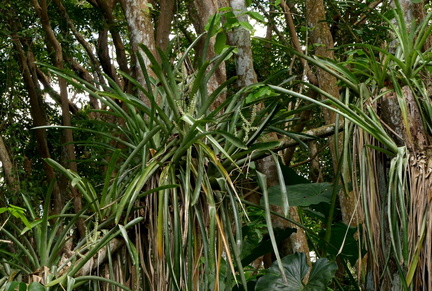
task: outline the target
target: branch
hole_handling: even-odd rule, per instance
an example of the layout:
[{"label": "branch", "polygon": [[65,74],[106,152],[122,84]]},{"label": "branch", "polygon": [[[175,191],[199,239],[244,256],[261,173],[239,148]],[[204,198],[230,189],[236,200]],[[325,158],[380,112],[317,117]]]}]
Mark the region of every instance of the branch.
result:
[{"label": "branch", "polygon": [[120,70],[130,75],[130,70],[128,66],[128,59],[125,47],[121,36],[118,27],[118,22],[115,18],[113,14],[113,10],[114,6],[117,1],[96,0],[97,4],[101,10],[105,18],[105,20],[111,34],[113,43],[115,50],[118,65],[119,63]]},{"label": "branch", "polygon": [[99,63],[96,57],[93,52],[93,48],[91,44],[85,40],[83,36],[79,33],[74,24],[70,18],[61,0],[55,0],[56,3],[59,8],[61,14],[65,20],[78,42],[80,43],[87,53],[96,72],[101,83],[103,82],[103,77],[102,73],[100,69]]},{"label": "branch", "polygon": [[75,275],[75,277],[84,276],[91,274],[94,270],[101,265],[106,261],[108,256],[108,251],[112,254],[114,253],[122,247],[125,243],[124,239],[119,239],[115,238],[112,240],[105,246],[98,251],[97,255],[94,256],[85,263],[83,267],[79,269],[79,270]]},{"label": "branch", "polygon": [[[42,84],[53,100],[57,102],[57,104],[61,105],[61,96],[54,89],[51,85],[49,80],[47,76],[41,71],[39,67],[36,67],[37,75],[38,79]],[[76,114],[79,110],[78,106],[74,103],[72,101],[68,100],[69,111],[73,114]]]},{"label": "branch", "polygon": [[[284,45],[289,45],[288,41],[286,40],[284,36],[279,30],[276,25],[273,24],[272,27],[272,29],[276,34]],[[258,8],[259,8],[266,18],[271,19],[271,17],[270,15],[265,9],[262,5],[263,4],[258,4]]]},{"label": "branch", "polygon": [[[280,4],[284,12],[285,19],[288,27],[291,38],[291,39],[293,46],[298,52],[303,53],[296,31],[296,29],[292,16],[292,14],[289,7],[284,0],[281,0]],[[305,59],[301,58],[300,61],[307,77],[312,84],[317,85],[318,85],[318,81],[317,76],[313,73]]]},{"label": "branch", "polygon": [[[308,141],[313,140],[319,138],[325,138],[333,135],[337,132],[343,132],[344,122],[340,122],[338,128],[335,128],[335,123],[308,130],[300,133],[305,136],[300,136],[297,140],[287,137],[279,140],[277,145],[269,151],[259,151],[253,152],[249,155],[243,158],[240,158],[246,154],[244,154],[240,157],[236,157],[238,160],[237,164],[242,164],[249,163],[253,161],[257,160],[270,155],[271,151],[276,152],[298,145],[299,141]],[[235,169],[237,166],[226,164],[224,164],[228,172]],[[240,155],[243,153],[239,153]]]},{"label": "branch", "polygon": [[[103,247],[82,266],[74,275],[74,277],[86,276],[89,275],[106,261],[108,256],[109,251],[112,255],[121,248],[126,243],[123,239],[114,238],[108,243]],[[70,266],[66,266],[59,271],[57,275],[58,278],[69,272],[70,269],[80,264],[80,262],[86,259],[85,254],[84,256],[71,265]],[[73,252],[66,256],[63,255],[59,265],[61,265],[70,259],[70,256],[74,254]]]},{"label": "branch", "polygon": [[[320,127],[307,130],[303,132],[302,133],[303,136],[299,137],[299,140],[304,141],[308,141],[313,140],[319,138],[323,138],[328,137],[333,135],[337,132],[339,132],[343,130],[344,123],[340,121],[337,131],[334,122],[333,124],[325,125]],[[280,144],[273,150],[278,151],[285,149],[289,147],[294,146],[299,144],[298,140],[295,140],[291,138],[286,137],[280,141]]]},{"label": "branch", "polygon": [[[380,4],[384,0],[378,0],[369,4],[368,7],[370,11],[372,10]],[[360,18],[352,25],[354,26],[358,25],[364,21],[368,15],[367,15],[364,13],[363,12],[360,16]]]}]

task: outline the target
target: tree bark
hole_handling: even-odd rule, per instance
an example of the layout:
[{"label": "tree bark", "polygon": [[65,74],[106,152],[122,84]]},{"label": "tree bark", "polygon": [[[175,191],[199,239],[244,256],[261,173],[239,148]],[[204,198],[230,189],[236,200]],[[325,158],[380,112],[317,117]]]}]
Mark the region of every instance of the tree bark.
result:
[{"label": "tree bark", "polygon": [[[252,84],[257,83],[257,77],[253,65],[253,60],[251,47],[252,47],[250,32],[241,26],[234,29],[233,33],[230,33],[229,36],[230,42],[237,47],[238,51],[237,55],[235,56],[236,66],[236,73],[238,77],[237,84],[239,88],[243,88]],[[247,11],[245,1],[243,0],[231,0],[230,5],[239,22],[240,21],[248,22],[247,14],[243,14]]]},{"label": "tree bark", "polygon": [[[219,7],[227,7],[225,6],[220,6],[220,3],[216,0],[203,1],[201,0],[193,0],[193,6],[189,6],[189,14],[191,18],[197,20],[193,22],[195,30],[198,34],[205,32],[205,27],[211,17],[218,12]],[[213,93],[220,85],[226,81],[226,71],[225,64],[223,61],[210,78],[207,84],[207,94],[209,95]],[[195,60],[206,61],[210,60],[216,56],[216,52],[214,50],[215,38],[214,36],[209,40],[208,50],[204,53],[204,48],[205,38],[203,38],[198,42],[196,52],[197,58]],[[212,110],[219,107],[223,103],[226,98],[226,94],[222,92],[209,108]],[[205,60],[202,59],[205,54]],[[197,65],[200,62],[196,62]]]},{"label": "tree bark", "polygon": [[[19,63],[25,86],[29,95],[30,107],[30,112],[33,122],[34,127],[47,126],[46,115],[44,105],[42,100],[41,91],[37,77],[37,71],[33,54],[30,50],[26,52],[18,35],[13,33],[12,36],[14,46],[17,52]],[[47,140],[46,130],[42,128],[37,128],[34,130],[36,138],[38,151],[43,159],[50,158],[50,152]],[[53,209],[54,213],[60,213],[61,208],[63,207],[60,189],[57,183],[55,181],[53,191]],[[55,180],[55,174],[53,169],[47,164],[42,163],[49,183]]]},{"label": "tree bark", "polygon": [[[119,66],[120,70],[129,74],[130,70],[128,66],[128,59],[125,47],[123,43],[121,35],[116,23],[117,21],[113,14],[114,5],[116,4],[117,0],[97,0],[97,7],[101,9],[108,28],[112,37],[115,50],[116,54],[117,62]],[[91,1],[94,2],[95,0]]]},{"label": "tree bark", "polygon": [[172,22],[175,10],[175,6],[176,0],[160,0],[160,14],[157,20],[156,27],[156,46],[160,48],[164,52],[168,48],[169,40],[169,36],[171,32],[171,22]]},{"label": "tree bark", "polygon": [[[149,58],[145,54],[139,46],[141,44],[147,47],[153,56],[157,56],[154,33],[154,28],[151,16],[151,2],[148,0],[120,0],[123,12],[124,12],[129,30],[129,35],[131,47],[131,61],[132,65],[135,69],[133,71],[133,75],[142,86],[146,87],[146,85],[143,72],[140,64],[137,58],[137,54],[139,54],[143,57],[144,63],[149,75],[154,77],[154,73],[150,68],[151,63]],[[141,93],[138,93],[140,97],[147,106],[151,106],[150,100]]]},{"label": "tree bark", "polygon": [[[6,182],[8,185],[12,193],[17,193],[19,190],[19,185],[15,178],[15,170],[8,150],[2,136],[0,135],[0,160],[2,164],[3,171]],[[7,201],[4,198],[4,197],[0,197],[3,202]]]},{"label": "tree bark", "polygon": [[[315,55],[325,58],[334,59],[334,55],[333,51],[334,45],[333,39],[327,22],[326,21],[326,14],[323,0],[306,0],[306,16],[308,28],[311,30],[310,35],[311,42],[315,49]],[[347,224],[354,226],[358,225],[358,219],[356,215],[356,207],[355,209],[357,199],[352,191],[346,193],[342,190],[339,194],[339,198],[343,221]],[[318,83],[320,88],[334,97],[339,99],[339,90],[336,77],[317,67],[317,75]],[[341,153],[337,151],[335,144],[337,141],[338,145],[338,148],[341,149],[343,145],[343,140],[341,135],[338,140],[334,140],[334,138],[329,138],[329,145],[332,156],[334,172],[337,173],[339,158]],[[323,109],[323,113],[326,124],[329,124],[335,123],[337,116],[333,111]],[[354,214],[356,219],[352,219]],[[344,181],[348,183],[350,181]]]},{"label": "tree bark", "polygon": [[[256,74],[253,65],[251,37],[249,31],[241,27],[237,27],[229,36],[231,44],[238,48],[238,53],[236,57],[236,70],[238,78],[238,87],[243,88],[249,86],[258,82]],[[309,257],[309,250],[306,236],[303,229],[289,223],[285,220],[278,217],[272,217],[273,226],[285,229],[289,227],[296,228],[297,232],[292,234],[283,244],[281,251],[282,255],[287,255],[296,251],[303,252]],[[277,173],[277,166],[276,162],[272,156],[268,156],[257,161],[257,169],[267,177],[267,185],[271,187],[279,184],[279,177]],[[231,0],[230,5],[239,21],[248,21],[246,5],[244,0]],[[299,216],[296,207],[290,207],[289,212],[289,216],[293,219],[299,221]],[[282,214],[283,210],[282,207],[271,205],[272,210]],[[267,135],[266,139],[271,140],[279,140],[275,133]]]}]

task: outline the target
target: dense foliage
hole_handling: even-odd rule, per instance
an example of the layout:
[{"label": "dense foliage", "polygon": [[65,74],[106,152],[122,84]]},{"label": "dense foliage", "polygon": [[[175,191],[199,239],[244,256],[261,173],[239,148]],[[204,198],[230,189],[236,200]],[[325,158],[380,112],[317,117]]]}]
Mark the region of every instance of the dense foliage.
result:
[{"label": "dense foliage", "polygon": [[1,1],[0,6],[0,163],[0,290],[355,290],[424,290],[432,288],[430,189],[432,114],[431,51],[432,47],[430,1],[371,1],[305,0],[234,1],[62,0]]}]

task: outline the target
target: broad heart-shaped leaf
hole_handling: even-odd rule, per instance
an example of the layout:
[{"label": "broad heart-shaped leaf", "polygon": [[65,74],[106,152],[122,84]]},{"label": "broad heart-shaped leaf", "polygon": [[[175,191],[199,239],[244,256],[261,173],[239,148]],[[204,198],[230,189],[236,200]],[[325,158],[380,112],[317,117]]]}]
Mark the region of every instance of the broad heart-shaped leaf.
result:
[{"label": "broad heart-shaped leaf", "polygon": [[[330,202],[333,189],[333,185],[329,183],[310,183],[306,184],[287,185],[286,188],[288,197],[289,205],[292,206],[308,206],[318,204],[322,202]],[[280,186],[276,186],[268,188],[269,198],[269,203],[273,205],[282,205]]]},{"label": "broad heart-shaped leaf", "polygon": [[[241,260],[243,266],[247,266],[257,258],[268,253],[272,248],[270,237],[267,235],[260,241],[258,236],[253,229],[247,229],[247,226],[242,229],[244,237],[243,240],[244,240],[241,254],[242,262]],[[278,228],[274,230],[276,241],[278,243],[289,237],[293,233],[297,230],[293,228],[287,228],[283,230]]]},{"label": "broad heart-shaped leaf", "polygon": [[297,253],[287,256],[282,259],[282,263],[287,280],[285,283],[280,272],[277,262],[274,262],[270,267],[265,275],[259,279],[254,290],[259,291],[275,291],[279,290],[290,291],[294,291],[303,290],[303,285],[302,280],[306,275],[308,271],[309,267],[306,262],[306,255],[303,253]]},{"label": "broad heart-shaped leaf", "polygon": [[332,262],[325,258],[317,260],[312,269],[309,276],[308,282],[303,290],[314,291],[326,290],[329,281],[331,281],[335,274],[338,267],[336,263]]},{"label": "broad heart-shaped leaf", "polygon": [[282,259],[282,262],[287,282],[284,281],[281,275],[277,262],[274,262],[265,275],[258,280],[255,289],[257,291],[319,291],[326,290],[327,284],[333,277],[337,269],[336,263],[328,261],[327,259],[319,259],[314,265],[309,276],[309,279],[307,283],[302,283],[309,269],[309,267],[306,262],[306,255],[303,253],[296,253],[291,255],[287,256]]},{"label": "broad heart-shaped leaf", "polygon": [[[333,247],[328,248],[328,253],[333,256],[340,256],[345,259],[349,261],[353,266],[357,260],[359,256],[359,243],[355,236],[358,230],[359,234],[363,232],[357,228],[348,226],[341,222],[339,222],[332,225],[331,232],[331,236],[330,243]],[[324,237],[326,231],[321,231],[320,236]],[[320,244],[324,247],[324,240],[320,240]],[[343,243],[343,247],[341,253],[339,253],[339,249],[340,249]],[[362,254],[364,254],[366,250],[362,249]]]},{"label": "broad heart-shaped leaf", "polygon": [[286,186],[287,185],[303,184],[307,183],[306,184],[312,183],[311,182],[302,176],[296,173],[295,170],[288,166],[283,164],[281,161],[280,164],[284,177]]}]

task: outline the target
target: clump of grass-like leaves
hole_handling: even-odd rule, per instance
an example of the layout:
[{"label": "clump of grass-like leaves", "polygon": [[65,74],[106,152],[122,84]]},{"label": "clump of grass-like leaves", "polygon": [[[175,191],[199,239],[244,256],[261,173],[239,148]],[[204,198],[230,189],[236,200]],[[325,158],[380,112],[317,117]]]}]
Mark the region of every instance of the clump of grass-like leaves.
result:
[{"label": "clump of grass-like leaves", "polygon": [[[431,110],[430,99],[427,93],[427,81],[423,76],[431,76],[426,67],[431,63],[429,50],[424,51],[423,47],[432,29],[429,24],[431,13],[418,25],[405,23],[402,8],[397,0],[396,8],[393,12],[394,20],[387,20],[395,38],[392,48],[384,49],[368,45],[356,44],[352,54],[357,56],[348,60],[350,71],[344,65],[327,60],[316,59],[291,51],[338,78],[343,86],[341,100],[337,99],[311,84],[305,83],[324,96],[325,100],[314,100],[302,94],[272,85],[275,91],[311,102],[335,112],[345,120],[344,142],[341,164],[348,169],[344,181],[359,181],[351,185],[360,201],[358,211],[363,220],[371,268],[369,271],[372,275],[376,289],[388,289],[394,282],[394,276],[398,277],[400,286],[406,289],[431,288],[429,277],[432,267],[429,258],[431,241],[426,238],[431,236],[430,229],[425,225],[431,215],[429,202],[424,199],[429,196],[431,182],[425,167],[431,159],[429,152],[421,141],[430,139],[430,130]],[[386,120],[379,108],[383,104],[400,122],[399,129],[395,129],[395,125]],[[389,109],[388,98],[394,98],[393,108]],[[383,169],[390,160],[388,171]]]},{"label": "clump of grass-like leaves", "polygon": [[[145,289],[170,290],[218,289],[241,282],[243,286],[247,285],[240,256],[242,245],[243,206],[234,180],[244,175],[242,168],[252,150],[255,154],[268,149],[269,145],[257,143],[258,137],[276,111],[277,101],[270,101],[268,106],[255,114],[249,125],[256,130],[251,134],[242,126],[251,113],[253,105],[246,104],[245,93],[250,88],[244,88],[235,94],[227,97],[216,107],[214,101],[225,94],[227,86],[236,79],[231,78],[210,93],[207,84],[217,67],[231,56],[232,48],[227,49],[210,61],[204,61],[193,75],[186,77],[182,71],[184,59],[196,42],[172,65],[163,52],[159,51],[160,63],[145,46],[140,47],[152,63],[149,69],[145,67],[142,56],[138,55],[146,84],[141,84],[135,79],[121,72],[122,76],[136,87],[136,95],[128,94],[113,81],[108,79],[109,86],[98,87],[72,75],[51,67],[50,70],[99,100],[107,110],[99,110],[98,128],[106,128],[100,131],[84,128],[80,129],[102,138],[105,142],[85,142],[86,146],[104,147],[108,156],[104,184],[100,186],[51,160],[47,162],[67,176],[82,194],[88,208],[94,214],[92,218],[107,227],[119,228],[130,258],[132,282],[128,284],[133,290],[137,285]],[[123,226],[132,223],[136,224],[130,230]],[[111,257],[109,270],[115,263]],[[107,236],[101,231],[101,241]],[[137,218],[143,219],[140,223],[135,223]],[[113,140],[119,145],[113,148]],[[120,282],[114,275],[113,280]],[[72,271],[71,276],[78,274]],[[253,149],[247,148],[253,144]]]}]

